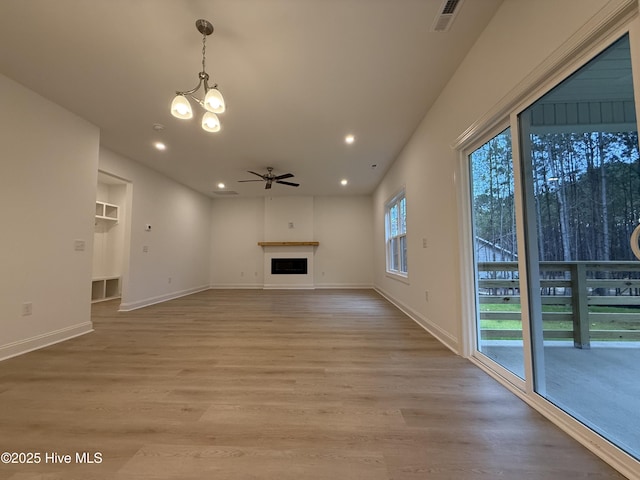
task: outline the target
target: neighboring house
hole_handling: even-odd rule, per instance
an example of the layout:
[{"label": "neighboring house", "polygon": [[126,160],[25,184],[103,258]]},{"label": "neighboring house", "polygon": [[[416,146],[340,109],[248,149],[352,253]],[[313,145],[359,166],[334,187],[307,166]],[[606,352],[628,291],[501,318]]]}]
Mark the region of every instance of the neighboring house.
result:
[{"label": "neighboring house", "polygon": [[475,258],[476,262],[515,262],[518,258],[517,254],[500,246],[500,245],[480,237],[476,236],[475,239]]}]

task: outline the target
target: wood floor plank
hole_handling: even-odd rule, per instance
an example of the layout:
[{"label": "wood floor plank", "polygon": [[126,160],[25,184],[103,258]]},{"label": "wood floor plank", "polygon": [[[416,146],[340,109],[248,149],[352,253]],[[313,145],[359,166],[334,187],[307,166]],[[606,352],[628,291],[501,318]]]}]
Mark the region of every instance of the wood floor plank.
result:
[{"label": "wood floor plank", "polygon": [[215,446],[149,445],[139,451],[124,467],[117,478],[131,480],[148,480],[153,479],[198,480],[205,478],[246,480],[260,478],[270,478],[288,480],[308,479],[313,480],[344,478],[359,480],[387,480],[388,476],[385,463],[382,454],[363,453],[346,450],[316,449],[299,448],[295,449],[277,449]]},{"label": "wood floor plank", "polygon": [[254,479],[370,479],[374,480],[455,479],[617,479],[621,476],[469,362],[456,356],[373,290],[210,290],[131,312],[118,313],[116,301],[93,304],[93,333],[0,363],[0,451],[15,452],[102,453],[100,464],[0,464],[0,480],[47,480]]}]

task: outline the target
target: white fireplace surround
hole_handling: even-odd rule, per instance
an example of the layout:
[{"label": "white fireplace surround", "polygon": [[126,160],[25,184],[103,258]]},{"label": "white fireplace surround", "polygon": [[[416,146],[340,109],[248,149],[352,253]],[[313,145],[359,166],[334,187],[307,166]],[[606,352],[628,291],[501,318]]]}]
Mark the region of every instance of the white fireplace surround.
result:
[{"label": "white fireplace surround", "polygon": [[[282,242],[280,244],[274,245],[270,245],[262,244],[264,255],[264,289],[314,289],[314,261],[315,245],[304,245]],[[271,275],[271,262],[273,258],[307,258],[307,274],[291,274],[283,275],[281,274]]]}]

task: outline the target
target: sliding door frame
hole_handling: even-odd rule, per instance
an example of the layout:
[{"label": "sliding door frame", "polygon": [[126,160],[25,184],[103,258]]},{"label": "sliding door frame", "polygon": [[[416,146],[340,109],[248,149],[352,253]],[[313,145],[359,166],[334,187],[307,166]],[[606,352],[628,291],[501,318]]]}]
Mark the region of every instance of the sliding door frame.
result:
[{"label": "sliding door frame", "polygon": [[[478,336],[479,308],[479,300],[476,283],[478,278],[478,274],[474,251],[475,247],[473,227],[472,196],[470,191],[472,184],[470,155],[493,138],[507,129],[511,129],[511,141],[514,145],[513,123],[506,119],[485,135],[465,148],[460,156],[460,187],[459,191],[464,207],[460,213],[461,227],[463,234],[461,249],[463,262],[467,267],[461,272],[463,281],[462,287],[463,299],[469,299],[473,301],[463,303],[463,315],[469,320],[464,322],[463,328],[465,337],[462,342],[464,346],[464,356],[477,363],[485,366],[506,380],[515,387],[524,392],[526,388],[525,380],[519,377],[483,353],[479,350],[480,340]],[[520,194],[516,177],[520,169],[516,169],[515,150],[511,157],[514,164],[514,194],[516,214],[520,208]],[[521,304],[521,308],[525,363],[527,354],[526,346],[529,342],[525,324],[526,304]],[[522,291],[522,269],[519,264],[519,287]],[[528,371],[525,364],[525,379]]]}]

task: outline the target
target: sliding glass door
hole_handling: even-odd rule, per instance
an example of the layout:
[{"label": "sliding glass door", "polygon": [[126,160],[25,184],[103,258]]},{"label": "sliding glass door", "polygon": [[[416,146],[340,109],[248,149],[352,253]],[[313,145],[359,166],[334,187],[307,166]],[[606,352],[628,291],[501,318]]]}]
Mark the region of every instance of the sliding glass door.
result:
[{"label": "sliding glass door", "polygon": [[640,218],[640,168],[629,37],[624,36],[567,79],[518,115],[523,176],[525,240],[529,270],[527,274],[533,358],[534,386],[536,392],[628,452],[640,458],[640,319],[640,261],[633,255],[630,240]]},{"label": "sliding glass door", "polygon": [[474,356],[530,395],[540,396],[635,458],[640,459],[640,262],[640,160],[632,68],[632,46],[626,34],[535,101],[511,113],[511,126],[469,148],[467,156],[471,213],[475,305]]}]

